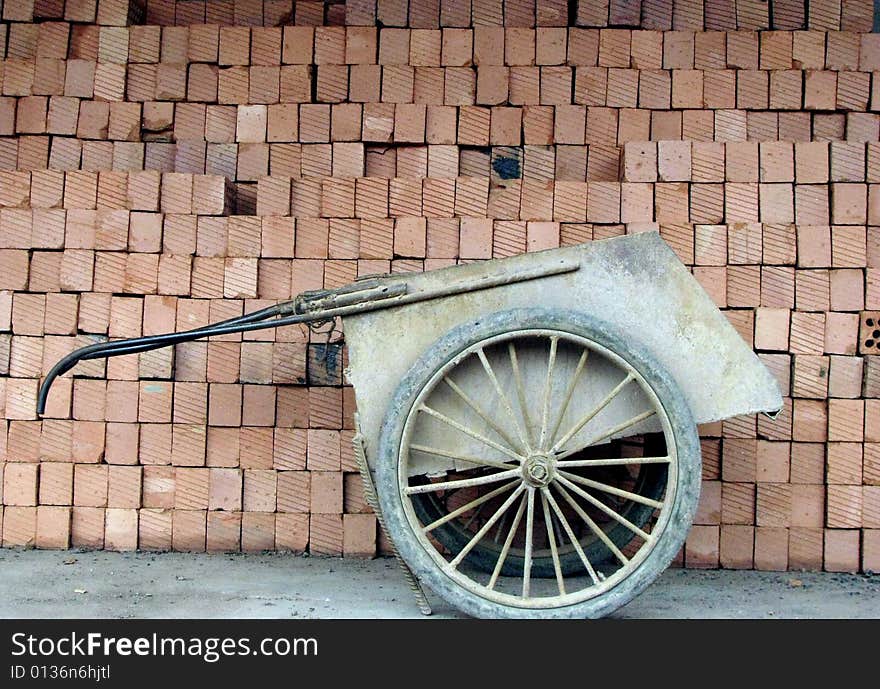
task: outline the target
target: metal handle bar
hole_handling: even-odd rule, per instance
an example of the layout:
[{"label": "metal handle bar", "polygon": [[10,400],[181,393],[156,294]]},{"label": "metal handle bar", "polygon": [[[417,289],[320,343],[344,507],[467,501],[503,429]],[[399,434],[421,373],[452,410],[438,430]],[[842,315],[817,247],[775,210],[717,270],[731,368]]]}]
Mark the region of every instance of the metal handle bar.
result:
[{"label": "metal handle bar", "polygon": [[[49,391],[55,379],[72,369],[81,361],[144,352],[208,337],[321,321],[468,292],[475,291],[571,272],[579,268],[579,263],[569,260],[560,260],[557,264],[549,267],[487,276],[478,279],[449,284],[438,290],[408,292],[406,283],[401,282],[378,285],[371,281],[363,291],[365,300],[358,301],[351,286],[343,287],[338,294],[345,295],[336,302],[329,300],[305,301],[300,297],[241,316],[202,327],[180,332],[97,343],[80,348],[63,357],[50,370],[39,389],[36,410],[38,415],[44,414]],[[340,303],[330,308],[320,308],[325,304]],[[310,307],[316,310],[302,312]]]}]

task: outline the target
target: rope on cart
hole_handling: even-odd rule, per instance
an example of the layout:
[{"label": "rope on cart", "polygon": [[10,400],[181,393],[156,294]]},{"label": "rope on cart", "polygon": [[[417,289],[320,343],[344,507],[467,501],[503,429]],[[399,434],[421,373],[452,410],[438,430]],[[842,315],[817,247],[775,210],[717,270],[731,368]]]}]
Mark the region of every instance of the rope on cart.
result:
[{"label": "rope on cart", "polygon": [[363,436],[361,435],[357,415],[355,415],[355,424],[356,430],[353,441],[355,455],[362,481],[364,496],[367,502],[376,515],[378,521],[390,544],[394,555],[403,572],[409,586],[415,596],[418,607],[423,615],[432,615],[432,609],[420,582],[408,565],[400,555],[387,528],[378,500],[372,476],[366,457]]}]

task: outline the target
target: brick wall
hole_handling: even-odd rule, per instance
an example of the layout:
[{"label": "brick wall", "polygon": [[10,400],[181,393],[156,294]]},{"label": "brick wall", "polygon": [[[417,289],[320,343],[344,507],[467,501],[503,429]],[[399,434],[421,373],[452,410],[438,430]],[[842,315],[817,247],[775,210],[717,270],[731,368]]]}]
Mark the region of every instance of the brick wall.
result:
[{"label": "brick wall", "polygon": [[566,2],[535,0],[351,0],[347,3],[257,1],[4,0],[0,28],[0,511],[3,546],[218,550],[307,549],[314,553],[369,555],[385,547],[363,498],[351,448],[353,395],[342,383],[343,338],[291,328],[220,337],[149,353],[84,363],[56,383],[43,420],[34,414],[37,383],[61,355],[90,342],[191,328],[251,311],[310,288],[340,286],[363,274],[427,269],[657,229],[780,380],[786,405],[778,419],[744,417],[702,427],[704,467],[703,501],[680,563],[690,567],[880,570],[880,308],[880,122],[876,72],[880,67],[880,36],[871,34],[873,3],[860,0],[764,3],[751,0]]}]

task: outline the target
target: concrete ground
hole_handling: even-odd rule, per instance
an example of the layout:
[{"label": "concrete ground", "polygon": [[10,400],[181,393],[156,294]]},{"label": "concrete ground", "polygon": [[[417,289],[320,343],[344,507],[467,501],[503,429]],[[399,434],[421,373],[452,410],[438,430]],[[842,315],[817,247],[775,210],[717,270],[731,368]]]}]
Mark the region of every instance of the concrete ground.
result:
[{"label": "concrete ground", "polygon": [[[202,618],[404,618],[421,616],[393,559],[367,561],[282,555],[217,555],[0,550],[0,618]],[[670,570],[615,616],[627,618],[880,618],[880,577],[840,574]],[[433,595],[435,618],[459,617],[458,613]]]}]

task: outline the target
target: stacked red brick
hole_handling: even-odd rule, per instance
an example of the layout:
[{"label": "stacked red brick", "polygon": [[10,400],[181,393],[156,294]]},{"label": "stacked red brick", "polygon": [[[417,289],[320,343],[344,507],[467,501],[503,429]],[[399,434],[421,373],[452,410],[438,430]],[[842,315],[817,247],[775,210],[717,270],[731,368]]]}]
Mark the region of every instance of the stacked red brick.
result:
[{"label": "stacked red brick", "polygon": [[[158,352],[85,364],[57,383],[44,421],[33,414],[37,381],[61,355],[87,342],[188,328],[242,313],[313,287],[338,286],[366,273],[426,269],[657,228],[779,378],[787,404],[779,420],[744,418],[704,427],[703,505],[681,561],[690,566],[855,570],[880,568],[880,390],[873,325],[880,322],[876,227],[880,225],[880,93],[874,76],[880,54],[869,2],[778,2],[740,1],[575,3],[569,28],[568,3],[521,0],[293,2],[287,1],[5,1],[0,47],[0,376],[3,544],[194,550],[310,549],[314,553],[372,554],[377,528],[362,499],[350,445],[353,397],[340,378],[345,359],[340,341],[294,329],[222,337]],[[125,26],[140,15],[148,24]]]},{"label": "stacked red brick", "polygon": [[660,232],[683,259],[747,341],[751,342],[790,396],[779,419],[734,419],[705,434],[722,436],[720,468],[711,462],[719,455],[715,441],[704,440],[705,477],[702,509],[688,545],[695,565],[698,544],[706,548],[704,564],[717,564],[720,522],[721,563],[727,565],[772,567],[790,566],[816,568],[821,551],[828,569],[855,569],[860,535],[863,539],[864,567],[870,570],[877,534],[868,527],[875,529],[878,501],[877,422],[875,357],[858,355],[877,352],[874,328],[877,304],[877,199],[877,145],[841,142],[692,143],[663,142],[627,145],[625,177],[655,184],[656,213],[662,213],[664,200],[690,179],[690,223],[660,224]]}]

